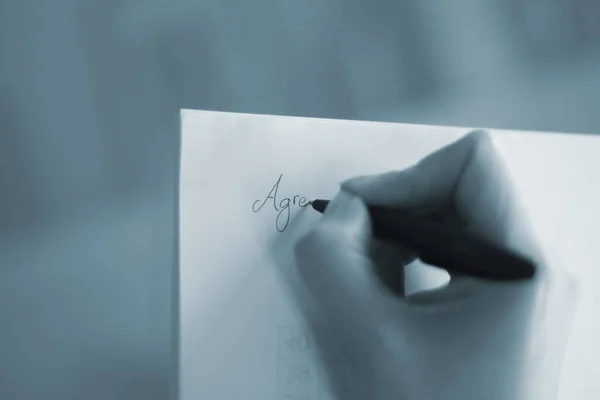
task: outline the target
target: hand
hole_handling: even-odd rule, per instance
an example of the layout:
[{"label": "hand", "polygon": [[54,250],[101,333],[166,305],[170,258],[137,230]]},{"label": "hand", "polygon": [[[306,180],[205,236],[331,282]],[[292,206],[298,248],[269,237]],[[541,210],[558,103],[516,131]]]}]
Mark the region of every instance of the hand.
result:
[{"label": "hand", "polygon": [[[575,304],[576,285],[568,273],[551,265],[541,252],[527,222],[527,215],[516,197],[508,175],[489,135],[481,131],[476,131],[430,155],[406,170],[352,179],[342,184],[342,190],[331,202],[318,225],[298,241],[296,248],[296,263],[301,280],[316,306],[306,316],[312,326],[336,394],[341,399],[406,399],[410,400],[551,399],[556,397],[561,365]],[[396,270],[402,270],[401,258],[373,259],[369,219],[365,204],[403,207],[414,212],[436,212],[449,221],[459,221],[466,230],[536,260],[538,267],[536,278],[528,281],[501,283],[451,274],[448,285],[427,292],[403,297],[391,291],[375,272],[380,263],[396,264]],[[340,364],[332,362],[337,357],[341,358]]]}]

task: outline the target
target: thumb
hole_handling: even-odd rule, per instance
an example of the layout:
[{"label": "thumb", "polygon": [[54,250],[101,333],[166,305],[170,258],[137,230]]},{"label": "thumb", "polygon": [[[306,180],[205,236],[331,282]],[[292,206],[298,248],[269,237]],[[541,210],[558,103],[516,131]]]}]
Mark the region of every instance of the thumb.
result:
[{"label": "thumb", "polygon": [[295,248],[296,263],[301,278],[319,305],[330,309],[335,306],[335,313],[343,311],[337,307],[346,308],[346,305],[359,306],[367,294],[370,277],[371,263],[368,254],[371,226],[366,207],[360,198],[342,190],[331,200],[318,224],[298,241]]},{"label": "thumb", "polygon": [[350,347],[353,352],[365,347],[364,343],[373,343],[377,318],[376,292],[374,288],[375,276],[372,271],[372,264],[368,254],[371,230],[370,219],[365,205],[360,198],[341,190],[329,204],[323,216],[317,225],[299,240],[295,248],[296,264],[300,277],[314,301],[319,320],[324,320],[342,345]]}]

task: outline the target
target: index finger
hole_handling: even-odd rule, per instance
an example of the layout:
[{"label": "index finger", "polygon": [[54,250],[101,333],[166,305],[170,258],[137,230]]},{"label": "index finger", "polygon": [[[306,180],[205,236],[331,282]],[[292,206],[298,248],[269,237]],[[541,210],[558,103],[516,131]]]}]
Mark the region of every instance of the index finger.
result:
[{"label": "index finger", "polygon": [[399,207],[411,210],[454,210],[470,232],[499,245],[536,259],[540,258],[540,252],[531,232],[528,216],[518,197],[507,168],[501,155],[496,149],[489,132],[478,130],[466,135],[459,140],[432,153],[410,168],[372,176],[359,177],[342,183],[344,189],[359,194],[367,204]]}]

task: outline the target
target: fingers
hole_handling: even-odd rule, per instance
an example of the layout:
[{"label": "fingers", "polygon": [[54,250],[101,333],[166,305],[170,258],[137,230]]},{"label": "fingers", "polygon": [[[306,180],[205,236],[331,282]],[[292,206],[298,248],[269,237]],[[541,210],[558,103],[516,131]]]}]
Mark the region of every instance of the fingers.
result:
[{"label": "fingers", "polygon": [[496,150],[489,134],[484,131],[474,131],[455,142],[429,155],[413,166],[407,169],[378,175],[354,178],[343,183],[342,188],[357,194],[368,204],[403,207],[412,210],[454,210],[470,231],[493,242],[531,256],[538,251],[528,229],[527,215],[523,212],[502,158]]},{"label": "fingers", "polygon": [[451,144],[429,155],[413,166],[401,171],[395,171],[378,175],[359,177],[342,182],[342,188],[360,195],[366,203],[371,204],[389,206],[397,206],[412,209],[442,209],[451,202],[451,197],[463,171],[470,160],[471,156],[484,141],[488,140],[486,134],[479,132],[474,132]]},{"label": "fingers", "polygon": [[375,333],[377,307],[374,307],[371,289],[373,280],[368,252],[371,232],[370,221],[365,205],[360,198],[342,191],[331,201],[318,225],[298,241],[295,250],[296,259],[299,275],[312,296],[315,303],[344,346],[351,349],[354,354],[361,351],[361,343],[372,343],[372,337]]}]

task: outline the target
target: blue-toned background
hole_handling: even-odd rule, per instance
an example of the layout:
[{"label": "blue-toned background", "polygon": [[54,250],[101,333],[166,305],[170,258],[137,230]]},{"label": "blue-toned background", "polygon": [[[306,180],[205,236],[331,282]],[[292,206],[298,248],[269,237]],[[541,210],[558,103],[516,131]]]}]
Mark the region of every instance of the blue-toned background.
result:
[{"label": "blue-toned background", "polygon": [[187,108],[339,118],[596,133],[600,131],[600,3],[582,0],[436,0],[405,2],[386,0],[225,0],[217,1],[195,0],[0,0],[0,399],[165,399],[168,395],[171,269],[172,265],[178,109]]}]

